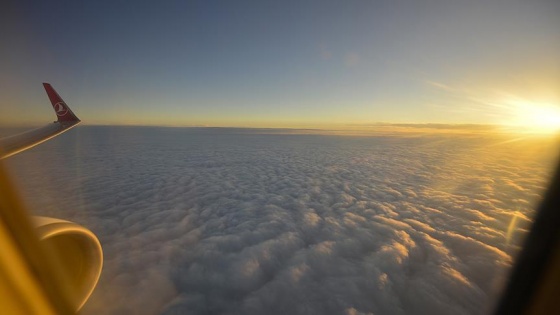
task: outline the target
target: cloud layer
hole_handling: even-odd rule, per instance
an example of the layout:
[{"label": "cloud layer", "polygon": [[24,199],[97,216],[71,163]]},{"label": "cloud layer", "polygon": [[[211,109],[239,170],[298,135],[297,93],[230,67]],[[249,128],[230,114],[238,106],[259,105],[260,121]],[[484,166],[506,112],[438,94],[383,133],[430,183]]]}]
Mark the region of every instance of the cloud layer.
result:
[{"label": "cloud layer", "polygon": [[[478,314],[490,311],[533,216],[533,208],[544,188],[553,158],[552,142],[540,139],[510,139],[490,135],[349,137],[341,136],[266,134],[247,131],[204,129],[83,127],[7,162],[36,213],[74,220],[90,228],[100,237],[105,253],[105,268],[99,285],[83,313],[89,314]],[[515,216],[516,226],[509,227]]]}]

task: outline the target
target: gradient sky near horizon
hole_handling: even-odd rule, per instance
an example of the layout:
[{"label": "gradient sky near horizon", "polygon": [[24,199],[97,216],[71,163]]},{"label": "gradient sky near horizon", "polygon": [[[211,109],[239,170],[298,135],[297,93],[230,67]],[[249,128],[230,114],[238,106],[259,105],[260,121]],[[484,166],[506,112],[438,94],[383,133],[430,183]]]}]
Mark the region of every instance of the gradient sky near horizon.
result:
[{"label": "gradient sky near horizon", "polygon": [[54,118],[40,82],[50,82],[86,124],[270,127],[320,127],[369,125],[376,122],[466,124],[560,125],[560,1],[314,1],[74,1],[11,3],[3,8],[0,19],[3,47],[0,53],[0,125],[41,123]]}]

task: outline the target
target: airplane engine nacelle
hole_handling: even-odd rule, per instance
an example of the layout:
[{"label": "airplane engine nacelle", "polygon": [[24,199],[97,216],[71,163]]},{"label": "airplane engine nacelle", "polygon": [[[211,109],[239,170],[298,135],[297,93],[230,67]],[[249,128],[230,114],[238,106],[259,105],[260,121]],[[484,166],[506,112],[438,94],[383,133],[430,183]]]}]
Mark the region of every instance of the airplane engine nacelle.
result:
[{"label": "airplane engine nacelle", "polygon": [[82,226],[72,222],[46,217],[33,217],[33,221],[36,230],[41,242],[47,250],[51,251],[57,256],[63,270],[67,277],[67,281],[73,292],[73,305],[79,310],[85,303],[93,291],[99,279],[101,273],[103,262],[103,256],[101,244],[93,232]]}]

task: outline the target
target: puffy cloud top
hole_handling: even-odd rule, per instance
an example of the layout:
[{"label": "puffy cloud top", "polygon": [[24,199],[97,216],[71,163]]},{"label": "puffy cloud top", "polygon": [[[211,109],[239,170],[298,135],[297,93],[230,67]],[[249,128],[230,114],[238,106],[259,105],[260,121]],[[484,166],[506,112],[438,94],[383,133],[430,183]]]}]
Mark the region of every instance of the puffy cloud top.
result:
[{"label": "puffy cloud top", "polygon": [[431,135],[364,137],[307,135],[207,129],[82,127],[8,161],[10,167],[35,213],[77,221],[92,229],[100,237],[105,253],[105,267],[98,287],[83,314],[478,314],[490,311],[534,214],[533,208],[545,188],[553,156],[551,143],[541,139],[510,140],[498,135],[455,136]]}]

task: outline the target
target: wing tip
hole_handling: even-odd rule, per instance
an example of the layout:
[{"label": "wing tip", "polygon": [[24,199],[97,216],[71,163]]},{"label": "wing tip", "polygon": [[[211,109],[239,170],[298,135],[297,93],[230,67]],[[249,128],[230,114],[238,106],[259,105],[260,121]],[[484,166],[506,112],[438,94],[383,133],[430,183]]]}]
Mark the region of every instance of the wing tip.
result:
[{"label": "wing tip", "polygon": [[56,91],[49,83],[43,82],[43,85],[51,102],[51,104],[57,116],[58,122],[65,123],[80,122],[80,119],[74,114],[70,108],[64,101]]}]

